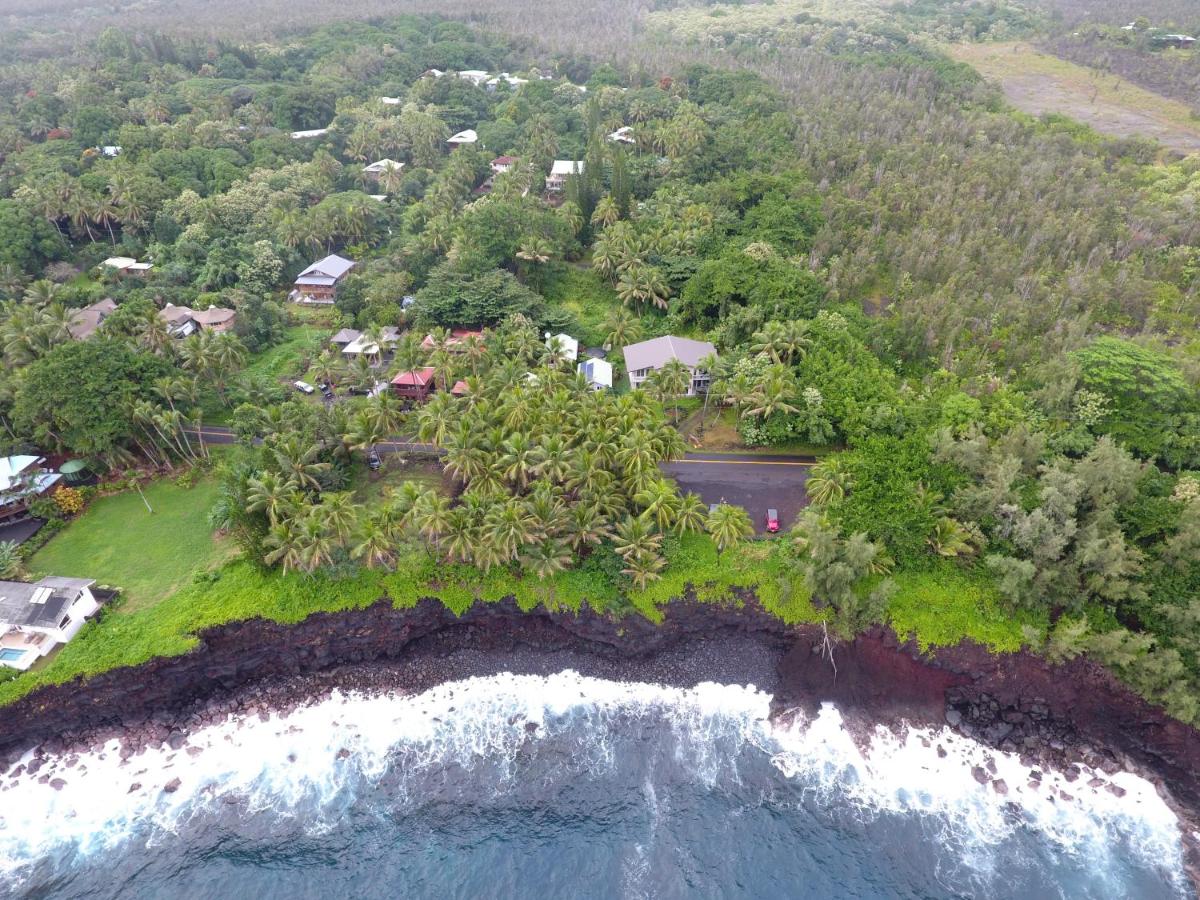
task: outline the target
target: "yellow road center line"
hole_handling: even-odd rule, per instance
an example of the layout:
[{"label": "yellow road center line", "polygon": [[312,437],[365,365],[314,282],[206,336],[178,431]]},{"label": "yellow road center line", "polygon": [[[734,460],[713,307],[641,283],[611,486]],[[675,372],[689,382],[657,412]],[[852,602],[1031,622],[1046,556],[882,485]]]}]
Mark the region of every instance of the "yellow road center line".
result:
[{"label": "yellow road center line", "polygon": [[681,459],[683,460],[675,460],[668,464],[682,463],[703,465],[708,464],[747,465],[788,466],[811,467],[817,463],[790,461],[739,460]]}]

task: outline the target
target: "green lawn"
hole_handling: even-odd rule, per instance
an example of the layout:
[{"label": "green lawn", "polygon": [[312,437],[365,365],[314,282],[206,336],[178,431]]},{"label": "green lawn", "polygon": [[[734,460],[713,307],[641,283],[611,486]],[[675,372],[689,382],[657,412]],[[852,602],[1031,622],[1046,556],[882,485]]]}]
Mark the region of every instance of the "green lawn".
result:
[{"label": "green lawn", "polygon": [[191,488],[180,487],[168,479],[145,487],[144,494],[155,512],[152,516],[136,491],[98,499],[83,514],[33,556],[29,567],[36,573],[93,578],[103,584],[118,586],[125,592],[122,612],[141,609],[158,603],[191,581],[194,573],[229,559],[234,549],[230,543],[214,540],[206,519],[216,499],[218,487],[214,479],[204,479]]},{"label": "green lawn", "polygon": [[321,351],[324,339],[329,332],[329,328],[313,325],[298,325],[289,328],[282,342],[250,358],[241,375],[252,379],[261,378],[276,380],[293,380],[299,377],[307,370],[310,363]]}]

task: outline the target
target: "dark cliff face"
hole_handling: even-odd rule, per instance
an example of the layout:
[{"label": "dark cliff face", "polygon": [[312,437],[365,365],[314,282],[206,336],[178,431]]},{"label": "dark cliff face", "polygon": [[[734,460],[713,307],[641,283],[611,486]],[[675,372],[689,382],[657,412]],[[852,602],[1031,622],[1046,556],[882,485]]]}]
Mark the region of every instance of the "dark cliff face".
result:
[{"label": "dark cliff face", "polygon": [[731,633],[751,636],[778,662],[775,708],[814,707],[825,700],[885,722],[903,719],[919,724],[944,724],[1001,749],[1071,760],[1078,748],[1101,748],[1107,761],[1130,765],[1165,782],[1176,801],[1190,812],[1200,810],[1200,732],[1171,719],[1130,692],[1100,668],[1080,659],[1060,668],[1028,654],[993,655],[978,645],[965,644],[923,655],[912,644],[898,642],[892,632],[877,628],[828,652],[819,627],[789,628],[748,602],[742,609],[681,602],[669,606],[665,621],[657,625],[635,616],[618,621],[593,613],[521,612],[512,602],[477,606],[460,618],[430,599],[409,610],[396,610],[384,601],[362,610],[314,615],[294,626],[254,619],[207,630],[191,653],[101,675],[87,681],[42,688],[2,710],[0,756],[12,756],[36,744],[115,725],[129,727],[211,697],[226,695],[263,681],[321,672],[337,666],[404,658],[421,646],[521,647],[533,651],[570,650],[618,662],[644,660],[670,648]]}]

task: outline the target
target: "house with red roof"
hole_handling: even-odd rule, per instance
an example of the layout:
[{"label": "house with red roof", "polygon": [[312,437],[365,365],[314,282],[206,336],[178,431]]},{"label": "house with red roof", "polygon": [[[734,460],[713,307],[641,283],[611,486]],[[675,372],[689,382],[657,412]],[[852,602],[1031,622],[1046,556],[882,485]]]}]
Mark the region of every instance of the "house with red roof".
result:
[{"label": "house with red roof", "polygon": [[424,367],[416,370],[399,372],[392,380],[392,389],[399,397],[417,402],[424,402],[435,388],[435,367]]}]

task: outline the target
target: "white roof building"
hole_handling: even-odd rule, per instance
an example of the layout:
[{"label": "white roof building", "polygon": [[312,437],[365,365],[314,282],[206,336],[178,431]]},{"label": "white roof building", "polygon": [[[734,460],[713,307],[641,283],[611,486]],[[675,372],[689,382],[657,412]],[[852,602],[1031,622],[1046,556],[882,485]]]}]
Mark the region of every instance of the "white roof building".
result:
[{"label": "white roof building", "polygon": [[606,136],[610,142],[614,142],[628,144],[635,144],[634,130],[632,126],[623,126]]},{"label": "white roof building", "polygon": [[323,136],[329,132],[329,128],[314,129],[297,131],[291,133],[291,139],[305,139]]},{"label": "white roof building", "polygon": [[379,98],[381,103],[385,105],[400,105],[402,101],[401,98],[384,96]]},{"label": "white roof building", "polygon": [[0,521],[12,521],[24,516],[27,510],[27,504],[31,499],[42,495],[60,481],[62,476],[58,473],[44,471],[41,467],[44,461],[41,457],[29,455],[0,458]]},{"label": "white roof building", "polygon": [[604,359],[594,358],[588,358],[578,364],[578,371],[583,374],[589,385],[594,390],[611,389],[613,385],[613,372],[612,365]]},{"label": "white roof building", "polygon": [[394,170],[398,171],[404,168],[405,163],[395,161],[388,158],[384,158],[363,167],[363,172],[370,175],[382,175],[385,171]]},{"label": "white roof building", "polygon": [[486,83],[486,87],[489,92],[494,92],[498,87],[500,83],[505,83],[514,88],[518,88],[523,85],[529,83],[528,79],[522,78],[505,73],[500,73],[500,75],[490,78]]},{"label": "white roof building", "polygon": [[[463,70],[456,73],[458,78],[472,82],[476,87],[483,84],[488,80],[489,74],[486,70]],[[429,70],[432,72],[437,70]]]},{"label": "white roof building", "polygon": [[471,129],[466,129],[450,137],[446,142],[456,146],[472,144],[477,142],[478,136],[475,130]]},{"label": "white roof building", "polygon": [[554,160],[551,167],[550,173],[546,179],[546,190],[556,192],[564,189],[568,177],[573,174],[582,174],[585,167],[584,161],[562,160]]}]

